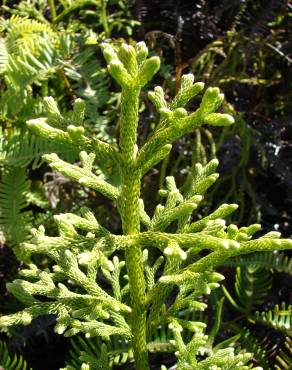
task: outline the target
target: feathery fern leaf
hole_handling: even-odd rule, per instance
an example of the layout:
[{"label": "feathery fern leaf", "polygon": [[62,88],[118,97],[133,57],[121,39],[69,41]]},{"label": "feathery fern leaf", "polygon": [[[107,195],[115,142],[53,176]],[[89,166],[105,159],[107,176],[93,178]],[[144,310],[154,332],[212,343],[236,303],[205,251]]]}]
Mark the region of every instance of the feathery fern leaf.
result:
[{"label": "feathery fern leaf", "polygon": [[[80,335],[77,338],[71,341],[72,347],[70,351],[70,355],[71,357],[65,368],[67,370],[79,370],[84,363],[88,364],[92,369],[111,369],[114,364],[120,366],[133,359],[133,353],[129,345],[129,342],[123,339],[119,339],[113,336],[110,341],[104,342],[98,337],[83,339]],[[101,354],[105,351],[107,354],[109,360],[108,367],[100,367]]]},{"label": "feathery fern leaf", "polygon": [[0,74],[2,74],[5,70],[8,63],[9,55],[8,51],[7,49],[3,38],[0,38]]},{"label": "feathery fern leaf", "polygon": [[48,37],[52,40],[54,37],[54,31],[48,23],[42,23],[36,20],[25,17],[21,17],[17,15],[13,15],[8,19],[2,19],[0,23],[0,31],[6,33],[5,41],[5,45],[9,54],[17,55],[24,49],[34,50],[37,51],[39,47],[39,43],[44,35]]},{"label": "feathery fern leaf", "polygon": [[2,135],[0,138],[0,163],[10,166],[19,166],[24,167],[31,163],[33,168],[38,167],[42,162],[42,155],[53,152],[58,151],[63,159],[73,161],[78,157],[77,149],[72,146],[64,144],[61,146],[52,142],[36,136],[27,131],[24,135],[21,131],[14,130],[12,134],[6,135]]},{"label": "feathery fern leaf", "polygon": [[94,55],[97,51],[97,48],[88,46],[84,50],[74,56],[70,62],[65,64],[65,68],[64,70],[67,76],[72,80],[73,84],[72,86],[77,95],[84,99],[88,100],[97,108],[104,106],[108,102],[109,94],[107,87],[109,79],[105,69],[100,66]]},{"label": "feathery fern leaf", "polygon": [[277,364],[275,365],[275,369],[278,370],[291,370],[292,358],[292,339],[289,337],[287,337],[285,341],[285,349],[281,349],[279,353],[276,357]]},{"label": "feathery fern leaf", "polygon": [[14,355],[13,357],[9,354],[7,346],[5,342],[1,341],[0,342],[0,369],[7,370],[29,370],[29,369],[25,360],[24,360],[22,356],[20,356]]},{"label": "feathery fern leaf", "polygon": [[[56,60],[57,54],[54,48],[43,38],[38,57],[35,57],[29,49],[23,49],[18,56],[9,55],[7,69],[5,75],[5,81],[7,88],[2,95],[0,102],[1,102],[1,111],[2,115],[11,114],[16,115],[26,103],[28,98],[32,94],[31,87],[34,84],[39,85],[55,72],[57,67],[58,62]],[[16,99],[18,103],[15,104]]]},{"label": "feathery fern leaf", "polygon": [[284,272],[288,274],[292,275],[292,258],[290,258],[283,253],[277,252],[260,252],[254,253],[249,255],[236,257],[224,262],[225,266],[237,267],[251,266],[249,265],[256,266],[266,269],[270,269],[275,270],[279,272]]},{"label": "feathery fern leaf", "polygon": [[273,328],[280,331],[289,336],[292,336],[292,305],[289,305],[284,302],[283,301],[280,307],[277,303],[273,309],[265,312],[261,312],[257,311],[251,321],[257,322]]},{"label": "feathery fern leaf", "polygon": [[243,327],[232,325],[232,329],[235,333],[240,335],[238,342],[240,343],[240,347],[253,354],[256,364],[263,367],[263,369],[267,370],[270,368],[267,351],[263,348],[263,346],[261,342],[250,330],[245,327]]},{"label": "feathery fern leaf", "polygon": [[238,267],[236,271],[235,292],[238,299],[239,304],[235,301],[227,290],[224,286],[222,287],[225,294],[231,304],[237,309],[245,313],[250,313],[254,306],[261,304],[264,300],[272,284],[272,276],[270,272],[257,266],[250,265],[248,266]]},{"label": "feathery fern leaf", "polygon": [[249,266],[247,267],[238,267],[236,275],[235,289],[239,300],[242,306],[246,311],[250,312],[252,308],[256,305],[262,304],[272,284],[272,277],[269,271],[259,268],[256,266]]},{"label": "feathery fern leaf", "polygon": [[30,184],[26,176],[26,170],[19,167],[10,167],[4,171],[1,184],[0,185],[0,225],[4,232],[5,238],[13,243],[18,243],[24,240],[28,233],[31,226],[31,213],[23,210],[28,206],[27,198],[27,194],[29,191]]}]

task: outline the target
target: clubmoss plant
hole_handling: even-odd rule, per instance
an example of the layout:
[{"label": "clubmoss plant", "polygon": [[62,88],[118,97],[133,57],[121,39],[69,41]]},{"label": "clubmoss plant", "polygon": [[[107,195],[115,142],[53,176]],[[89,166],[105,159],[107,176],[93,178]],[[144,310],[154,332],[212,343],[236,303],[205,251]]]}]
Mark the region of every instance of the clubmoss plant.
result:
[{"label": "clubmoss plant", "polygon": [[[173,177],[166,177],[166,187],[159,192],[166,202],[157,206],[151,218],[145,210],[141,192],[141,181],[146,173],[168,155],[175,140],[204,124],[221,126],[233,124],[233,118],[229,115],[216,112],[224,98],[218,88],[209,87],[203,95],[201,103],[196,112],[188,113],[184,106],[205,88],[203,83],[194,83],[194,76],[189,74],[182,77],[180,91],[170,103],[165,100],[162,88],[157,86],[148,96],[159,112],[160,120],[152,134],[139,149],[137,145],[139,98],[141,90],[159,69],[159,57],[147,58],[148,51],[143,41],[134,47],[124,44],[117,51],[107,43],[102,46],[109,72],[121,87],[121,107],[118,125],[120,134],[118,145],[108,144],[93,137],[87,137],[81,125],[70,125],[64,128],[62,119],[52,122],[42,118],[29,121],[28,125],[33,132],[60,145],[70,144],[80,149],[81,166],[65,162],[56,154],[45,155],[44,159],[55,169],[71,179],[100,193],[114,202],[120,214],[123,231],[122,235],[114,235],[99,223],[89,209],[82,208],[79,214],[66,213],[55,216],[60,236],[46,236],[43,227],[32,231],[33,237],[19,248],[29,267],[21,270],[22,278],[8,285],[8,290],[27,306],[23,311],[0,318],[0,326],[28,324],[36,317],[48,313],[55,314],[57,318],[55,329],[58,333],[71,336],[81,332],[88,336],[101,336],[105,343],[96,369],[111,369],[106,343],[113,336],[119,336],[130,344],[137,370],[149,370],[148,352],[153,348],[149,340],[162,321],[167,323],[172,332],[172,340],[156,346],[156,350],[164,352],[174,352],[177,357],[177,369],[248,369],[252,355],[247,353],[235,354],[232,348],[216,348],[212,346],[215,329],[207,337],[204,322],[193,319],[194,315],[183,315],[187,311],[202,311],[207,307],[200,298],[218,287],[224,277],[213,270],[231,257],[256,251],[292,248],[292,241],[279,239],[279,233],[273,232],[251,241],[253,234],[259,230],[260,225],[238,228],[234,225],[227,226],[224,219],[238,208],[233,204],[223,204],[205,218],[193,220],[192,216],[202,200],[205,192],[216,180],[218,176],[215,171],[219,161],[213,160],[205,166],[197,164],[191,180],[184,195],[180,192]],[[104,169],[115,166],[119,173],[120,185],[116,186],[107,181],[105,176],[97,176],[94,172],[94,163]],[[43,270],[39,269],[30,257],[34,254],[45,254],[53,260],[53,267]],[[82,122],[84,104],[78,99],[73,110],[74,122]],[[104,279],[110,284],[111,289],[105,288]],[[187,338],[182,334],[186,331],[192,334]],[[84,369],[91,368],[84,363]]]}]

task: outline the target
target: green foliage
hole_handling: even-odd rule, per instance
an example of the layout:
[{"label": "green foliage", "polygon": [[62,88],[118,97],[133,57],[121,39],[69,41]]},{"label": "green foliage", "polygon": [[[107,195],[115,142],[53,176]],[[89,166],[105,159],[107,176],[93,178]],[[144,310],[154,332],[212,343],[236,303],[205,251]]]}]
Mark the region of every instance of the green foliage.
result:
[{"label": "green foliage", "polygon": [[292,341],[290,337],[287,337],[285,341],[285,349],[283,349],[279,352],[281,353],[276,357],[277,363],[277,364],[275,367],[276,370],[285,370],[290,368],[291,367],[292,359]]},{"label": "green foliage", "polygon": [[243,257],[239,257],[233,258],[229,260],[224,263],[225,266],[229,266],[236,267],[234,266],[243,267],[256,266],[259,268],[263,268],[268,270],[270,269],[273,271],[283,272],[292,275],[292,259],[287,256],[283,253],[276,252],[270,253],[272,252],[261,252],[259,253],[254,253]]},{"label": "green foliage", "polygon": [[[71,369],[110,368],[115,364],[125,365],[135,357],[137,368],[146,368],[146,360],[138,356],[143,352],[176,352],[179,368],[185,368],[186,361],[196,368],[248,368],[252,365],[243,365],[251,356],[243,352],[253,353],[253,362],[268,370],[269,364],[262,344],[251,324],[248,329],[229,328],[225,321],[225,308],[219,292],[216,301],[217,308],[212,310],[209,305],[222,276],[212,274],[217,265],[236,266],[234,297],[225,289],[226,296],[244,320],[273,328],[291,334],[291,307],[285,305],[267,310],[265,301],[274,271],[291,272],[291,260],[282,253],[265,252],[237,255],[256,249],[256,244],[246,244],[251,234],[244,228],[237,230],[234,225],[225,226],[225,218],[232,216],[239,224],[243,218],[258,219],[259,215],[254,192],[247,179],[254,169],[248,167],[251,146],[257,133],[247,125],[244,114],[237,114],[224,100],[221,114],[216,113],[222,97],[214,87],[206,91],[197,117],[189,115],[185,107],[194,96],[193,109],[202,99],[203,83],[194,83],[192,75],[180,76],[180,65],[176,66],[176,87],[180,89],[171,102],[171,83],[166,82],[149,93],[149,99],[156,108],[158,121],[151,122],[151,134],[146,141],[144,121],[139,127],[137,144],[129,123],[137,122],[139,89],[156,69],[155,57],[143,71],[145,48],[129,40],[136,50],[114,41],[114,50],[104,46],[112,74],[122,86],[123,93],[109,93],[110,80],[99,59],[99,42],[117,32],[130,35],[137,22],[130,19],[128,1],[100,0],[62,1],[24,0],[13,4],[5,0],[2,11],[0,50],[1,97],[0,104],[2,127],[0,161],[2,166],[1,227],[7,245],[18,246],[13,250],[28,265],[23,267],[21,277],[8,287],[28,308],[22,313],[14,316],[16,322],[28,323],[32,317],[51,312],[58,316],[56,331],[70,335],[78,331],[95,338],[78,339],[73,343]],[[248,38],[232,29],[190,60],[197,78],[230,91],[237,85],[258,86],[257,95],[260,99],[264,90],[261,86],[273,86],[280,78],[265,73],[267,50],[272,49],[274,37],[262,42],[255,38],[252,46],[257,48],[257,58],[245,53]],[[230,124],[232,120],[226,113],[234,114],[236,125],[225,128],[219,139],[219,150],[227,138],[236,135],[241,137],[242,149],[240,162],[232,172],[218,181],[215,140],[218,134],[200,123],[212,125]],[[44,174],[44,181],[53,178],[50,184],[65,203],[56,210],[63,213],[55,218],[59,233],[51,221],[41,181],[31,182],[25,177],[43,174],[45,160],[55,171]],[[152,213],[154,197],[149,200],[144,192],[149,187],[153,166],[157,166],[161,160],[160,189],[161,202]],[[32,241],[28,235],[29,228],[44,222],[47,230],[33,231]],[[279,357],[282,367],[289,368],[289,357],[283,352]],[[62,193],[62,186],[55,179],[75,189],[68,194]],[[159,76],[171,80],[168,64]],[[280,242],[268,240],[268,249],[278,248]],[[237,335],[218,344],[218,338],[230,336],[230,330]],[[149,103],[142,94],[143,103],[139,105],[139,114]],[[220,188],[230,180],[228,191],[221,196]],[[180,140],[174,154],[170,154],[173,140]],[[24,122],[31,117],[30,127],[35,133],[27,132]],[[144,175],[148,175],[138,197],[137,190]],[[115,118],[120,118],[115,130],[108,130]],[[97,219],[110,223],[114,230],[100,225]],[[19,185],[22,174],[25,178],[26,191]],[[226,204],[230,199],[241,205],[238,213],[234,204]],[[100,211],[108,203],[114,212]],[[30,209],[32,204],[36,205],[32,222]],[[80,207],[86,202],[95,212]],[[217,198],[224,203],[212,209]],[[120,213],[122,228],[117,221],[116,210]],[[186,161],[189,152],[192,156],[190,167]],[[109,198],[109,202],[104,202],[98,192]],[[210,197],[205,193],[215,183]],[[168,162],[170,174],[177,176],[165,176]],[[244,207],[247,199],[251,204],[250,210]],[[209,102],[215,104],[207,115]],[[257,243],[263,249],[265,240]],[[182,134],[191,134],[181,141]],[[27,243],[19,245],[25,238]]]},{"label": "green foliage", "polygon": [[[100,224],[94,213],[87,208],[81,208],[80,212],[59,214],[54,217],[59,235],[48,236],[43,226],[32,230],[32,238],[21,245],[20,252],[27,265],[20,270],[20,278],[7,285],[7,290],[24,304],[24,310],[0,318],[0,326],[27,325],[35,318],[45,314],[55,314],[57,322],[54,331],[69,337],[83,332],[87,337],[100,337],[104,343],[96,348],[99,355],[98,361],[94,360],[96,353],[85,361],[81,368],[88,369],[92,360],[95,369],[111,369],[113,358],[111,352],[115,338],[131,344],[136,369],[149,370],[147,341],[157,330],[161,321],[167,323],[173,338],[166,337],[177,359],[176,369],[250,369],[253,355],[244,351],[236,352],[232,346],[213,347],[213,340],[220,325],[219,315],[209,338],[206,329],[206,323],[198,318],[198,314],[206,309],[206,297],[219,286],[224,276],[213,270],[230,258],[258,251],[292,249],[292,240],[280,239],[279,233],[271,232],[257,238],[252,238],[261,226],[257,224],[238,228],[235,224],[226,225],[226,218],[237,209],[235,204],[222,204],[210,214],[200,219],[194,219],[194,212],[201,204],[206,192],[216,181],[218,161],[214,159],[204,165],[196,164],[183,193],[172,176],[166,177],[165,187],[159,191],[162,201],[150,216],[143,200],[142,181],[145,174],[168,155],[174,141],[206,124],[214,126],[230,126],[234,121],[230,115],[217,112],[225,97],[215,86],[204,89],[204,83],[194,83],[194,75],[183,75],[178,95],[171,101],[167,101],[160,86],[148,94],[159,114],[159,120],[150,136],[138,147],[137,134],[139,119],[139,98],[141,91],[158,71],[160,62],[157,56],[149,57],[146,45],[142,42],[132,46],[125,44],[115,48],[108,44],[101,45],[109,72],[121,88],[121,104],[118,123],[119,143],[108,143],[89,134],[83,125],[84,104],[76,99],[70,116],[61,115],[53,98],[46,98],[44,102],[51,107],[45,117],[30,120],[26,123],[32,132],[56,144],[73,146],[80,151],[80,163],[71,164],[54,153],[43,155],[45,161],[64,176],[100,194],[114,203],[120,216],[122,233],[115,234]],[[185,106],[192,98],[201,93],[201,101],[195,112],[188,112]],[[50,258],[52,264],[43,270],[37,263],[33,255],[44,255]],[[111,183],[109,175],[113,167],[118,171],[119,183]],[[257,294],[262,300],[262,286],[269,286],[269,278],[257,287]],[[180,316],[187,308],[195,311],[194,316]],[[238,279],[238,285],[249,283],[248,279]],[[86,354],[89,345],[83,344]],[[96,170],[96,166],[103,170],[102,174]],[[238,289],[242,297],[245,292]]]},{"label": "green foliage", "polygon": [[[76,32],[77,28],[64,30],[63,24],[56,28],[45,19],[44,14],[47,10],[48,3],[27,1],[9,8],[4,5],[2,10],[4,15],[0,22],[1,37],[0,42],[0,72],[2,81],[0,99],[0,118],[2,126],[0,141],[1,187],[6,190],[1,194],[1,228],[9,247],[19,243],[27,233],[28,219],[21,215],[19,224],[15,224],[20,210],[15,213],[12,221],[12,195],[16,200],[22,199],[23,195],[21,187],[11,187],[10,192],[7,191],[6,172],[32,175],[26,169],[29,165],[34,170],[43,164],[41,155],[57,151],[63,160],[74,161],[79,157],[75,146],[66,144],[60,145],[34,135],[27,131],[24,124],[27,119],[44,114],[48,115],[51,124],[55,124],[57,115],[61,123],[61,127],[70,123],[77,124],[76,120],[86,118],[84,122],[87,131],[96,133],[103,139],[107,141],[113,141],[113,137],[107,133],[107,126],[109,119],[100,115],[99,110],[103,107],[110,97],[107,87],[108,80],[105,76],[105,72],[95,60],[98,46],[89,44],[89,37],[82,31]],[[35,199],[35,193],[27,187],[25,206],[28,210]],[[72,111],[68,109],[68,101],[77,95],[84,98],[85,103],[77,99]],[[34,215],[34,219],[38,219],[44,215],[37,208]],[[44,186],[39,186],[41,197],[44,198]],[[5,11],[14,13],[10,18],[6,17]],[[50,92],[53,98],[43,99]],[[8,226],[9,221],[15,222]],[[24,212],[25,217],[30,213]]]},{"label": "green foliage", "polygon": [[[55,150],[59,147],[51,142],[49,142],[44,139],[31,134],[28,132],[23,133],[20,131],[15,130],[14,132],[7,135],[3,135],[0,139],[0,152],[1,154],[0,163],[9,166],[17,166],[24,167],[31,164],[33,169],[38,168],[43,161],[41,157],[45,154]],[[74,161],[78,156],[76,150],[73,146],[65,145],[59,150],[60,155],[65,159]]]},{"label": "green foliage", "polygon": [[269,359],[267,351],[264,349],[262,344],[258,338],[249,330],[243,327],[244,328],[238,327],[233,328],[234,332],[238,332],[240,336],[238,340],[238,343],[239,341],[241,347],[246,349],[248,352],[253,353],[254,358],[256,362],[256,364],[260,365],[263,369],[269,369],[270,367],[269,363]]},{"label": "green foliage", "polygon": [[292,336],[292,305],[289,305],[284,302],[282,302],[281,306],[277,305],[271,310],[264,312],[256,312],[255,314],[254,321],[265,325],[273,328],[282,332],[287,335]]},{"label": "green foliage", "polygon": [[[254,306],[261,304],[264,300],[270,289],[272,284],[272,277],[270,272],[265,269],[261,268],[256,265],[250,265],[243,267],[237,267],[236,272],[235,290],[239,301],[239,305],[234,303],[234,306],[241,311],[246,313],[250,313]],[[225,291],[228,295],[226,288],[225,287]]]},{"label": "green foliage", "polygon": [[[222,287],[223,291],[228,300],[235,309],[242,315],[241,318],[252,324],[261,325],[273,329],[273,336],[278,335],[276,332],[291,336],[291,325],[292,309],[290,305],[284,302],[280,305],[276,304],[272,309],[268,310],[264,309],[267,296],[271,289],[273,276],[276,272],[284,272],[290,274],[291,259],[282,253],[274,252],[261,252],[248,255],[244,258],[240,256],[225,262],[224,265],[236,267],[236,274],[234,287],[235,295],[231,294],[223,285]],[[231,324],[231,330],[242,335],[239,340],[246,349],[254,353],[257,362],[265,368],[270,368],[268,364],[282,359],[280,355],[269,359],[269,357],[261,344],[261,340],[257,336],[256,330],[252,329],[245,332],[246,330]],[[285,357],[285,352],[281,351],[280,353]],[[265,349],[269,349],[269,344],[267,344]]]},{"label": "green foliage", "polygon": [[0,210],[1,208],[0,223],[1,227],[7,240],[14,244],[18,244],[24,240],[28,234],[31,227],[31,220],[32,216],[30,212],[24,210],[28,205],[27,197],[30,188],[30,184],[28,180],[24,169],[17,167],[9,167],[3,174],[2,181],[0,185]]},{"label": "green foliage", "polygon": [[108,142],[113,141],[113,137],[107,132],[109,122],[109,118],[100,114],[100,110],[105,109],[107,106],[110,100],[114,100],[114,95],[110,93],[108,89],[109,81],[107,73],[99,64],[95,57],[95,53],[98,51],[98,47],[91,46],[77,54],[70,60],[64,63],[64,71],[67,77],[70,79],[72,88],[75,94],[84,100],[86,106],[85,115],[86,119],[84,123],[88,131],[92,131],[100,138]]},{"label": "green foliage", "polygon": [[[212,3],[201,0],[199,5],[192,3],[178,5],[175,1],[161,1],[156,5],[161,9],[166,9],[164,21],[160,26],[149,14],[155,14],[154,5],[156,1],[149,1],[140,8],[140,14],[146,23],[144,27],[149,30],[156,29],[147,33],[147,39],[156,49],[175,65],[176,70],[175,83],[169,90],[169,95],[173,95],[174,86],[178,87],[182,70],[188,67],[198,80],[204,81],[209,86],[217,86],[225,91],[228,98],[225,110],[234,116],[235,125],[224,129],[220,134],[211,129],[207,135],[204,128],[198,129],[195,135],[189,136],[179,142],[179,148],[165,164],[167,174],[180,170],[192,172],[193,165],[198,162],[204,164],[218,154],[222,161],[222,174],[207,200],[208,210],[219,202],[236,202],[240,207],[234,222],[261,222],[261,212],[266,213],[266,201],[262,201],[263,194],[257,197],[257,188],[253,185],[263,180],[258,174],[266,171],[268,163],[275,162],[272,172],[279,173],[286,178],[290,178],[289,167],[284,165],[278,154],[278,150],[283,154],[285,145],[283,141],[277,141],[278,133],[277,126],[281,125],[285,131],[285,117],[289,116],[291,109],[291,96],[287,81],[286,68],[291,62],[286,50],[291,29],[290,23],[291,13],[282,1],[270,1],[266,3],[247,1],[238,3],[234,2]],[[181,14],[183,33],[172,15],[172,8],[177,6]],[[248,92],[248,99],[238,99],[243,90]],[[274,86],[281,87],[281,93],[274,97]],[[263,128],[268,119],[271,123],[269,127],[269,135]],[[270,140],[279,147],[273,155]],[[264,175],[269,182],[270,175]],[[193,45],[200,45],[197,50]],[[172,79],[168,77],[166,84]],[[169,52],[170,47],[175,50]]]},{"label": "green foliage", "polygon": [[26,362],[23,358],[24,357],[20,356],[14,355],[13,357],[9,354],[6,343],[2,341],[0,341],[0,367],[4,370],[29,370],[29,369]]},{"label": "green foliage", "polygon": [[[24,17],[16,16],[12,16],[8,19],[1,19],[1,32],[6,31],[6,37],[2,40],[2,44],[4,45],[6,52],[12,56],[20,55],[23,49],[27,49],[31,50],[38,51],[40,46],[38,43],[42,38],[43,35],[46,35],[49,39],[54,38],[54,31],[48,23],[42,23],[38,21]],[[9,69],[9,63],[3,66],[4,71]]]},{"label": "green foliage", "polygon": [[[38,100],[33,97],[32,86],[41,86],[51,76],[55,73],[58,64],[57,57],[60,57],[60,49],[55,48],[58,41],[57,36],[53,31],[49,25],[41,23],[37,21],[15,16],[6,21],[2,21],[2,28],[6,33],[6,37],[1,40],[1,71],[4,77],[6,89],[2,93],[0,102],[1,108],[1,115],[11,117],[21,113],[25,117],[25,113],[31,115],[40,103],[36,104]],[[15,104],[15,98],[18,102],[17,107]]]},{"label": "green foliage", "polygon": [[[103,343],[99,337],[84,339],[80,336],[72,340],[72,346],[70,352],[70,363],[63,369],[70,370],[77,370],[82,369],[82,366],[89,365],[93,369],[108,369],[115,365],[121,366],[133,359],[133,353],[129,346],[129,342],[125,340],[121,340],[115,337],[111,340]],[[103,362],[104,357],[107,359]]]}]

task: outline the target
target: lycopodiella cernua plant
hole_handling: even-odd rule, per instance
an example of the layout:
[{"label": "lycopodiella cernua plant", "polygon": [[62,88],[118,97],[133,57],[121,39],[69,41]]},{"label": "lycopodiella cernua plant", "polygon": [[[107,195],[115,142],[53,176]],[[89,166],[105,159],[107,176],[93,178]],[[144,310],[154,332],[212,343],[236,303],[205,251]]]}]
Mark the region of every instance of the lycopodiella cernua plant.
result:
[{"label": "lycopodiella cernua plant", "polygon": [[[230,257],[247,254],[255,251],[292,249],[292,240],[280,239],[278,232],[271,232],[256,239],[251,238],[261,228],[257,224],[239,228],[233,224],[226,226],[225,218],[237,209],[236,204],[224,204],[207,216],[197,220],[193,213],[199,206],[207,189],[216,181],[218,161],[212,160],[204,166],[198,163],[183,193],[177,186],[174,177],[166,177],[165,188],[158,193],[165,200],[156,207],[151,218],[144,206],[141,184],[145,174],[169,154],[174,141],[204,124],[215,126],[224,126],[233,124],[233,119],[230,115],[216,112],[225,98],[218,88],[210,87],[204,91],[199,108],[191,114],[184,108],[189,101],[204,90],[204,83],[194,83],[194,75],[183,75],[178,93],[171,102],[165,100],[162,88],[158,86],[147,95],[159,113],[160,119],[150,136],[139,148],[137,144],[137,131],[139,120],[139,97],[141,90],[159,69],[159,57],[149,57],[146,45],[142,42],[133,47],[125,44],[115,49],[109,44],[102,44],[103,53],[108,64],[108,71],[121,88],[121,106],[118,123],[119,141],[117,145],[106,143],[94,137],[86,137],[83,125],[84,105],[79,99],[75,102],[72,114],[72,124],[66,126],[57,113],[54,119],[40,118],[29,121],[28,126],[34,133],[54,142],[78,147],[80,151],[80,165],[67,163],[54,153],[43,157],[53,169],[84,186],[102,194],[116,204],[121,219],[122,235],[113,234],[96,219],[93,211],[83,207],[79,214],[69,213],[56,215],[55,220],[58,227],[59,236],[47,236],[43,227],[32,231],[32,239],[19,247],[19,253],[28,266],[20,271],[21,278],[8,285],[8,290],[26,306],[21,312],[0,317],[1,327],[22,324],[27,325],[36,317],[46,314],[56,314],[55,331],[68,337],[82,332],[88,337],[100,336],[103,342],[100,357],[92,364],[85,359],[81,369],[110,369],[113,365],[110,344],[113,338],[119,338],[133,354],[135,369],[140,370],[150,370],[148,354],[153,350],[174,353],[176,357],[176,369],[250,369],[251,353],[237,352],[227,344],[213,345],[216,327],[207,334],[205,321],[197,319],[196,313],[207,309],[203,297],[218,287],[224,276],[214,270]],[[152,343],[153,332],[166,323],[171,333],[164,343]],[[46,255],[53,261],[51,267],[40,269],[34,261],[34,254]],[[109,168],[115,168],[119,176],[119,186],[111,183],[106,175]],[[95,173],[96,165],[104,172],[101,176]],[[161,369],[167,369],[161,362]],[[51,100],[52,110],[55,103]]]}]

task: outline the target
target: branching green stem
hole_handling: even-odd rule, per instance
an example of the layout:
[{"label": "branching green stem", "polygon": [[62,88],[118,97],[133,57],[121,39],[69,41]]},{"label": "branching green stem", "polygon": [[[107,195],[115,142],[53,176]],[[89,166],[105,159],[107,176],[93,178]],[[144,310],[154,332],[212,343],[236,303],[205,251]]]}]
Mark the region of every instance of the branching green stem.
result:
[{"label": "branching green stem", "polygon": [[[135,160],[136,131],[138,122],[139,89],[133,91],[123,90],[121,99],[122,105],[120,120],[120,145],[122,157],[122,165],[121,174],[122,180],[120,204],[120,210],[124,235],[130,235],[140,233],[139,201],[141,184],[139,171],[133,171]],[[148,361],[146,337],[146,332],[145,279],[143,271],[142,256],[142,252],[139,245],[133,244],[126,250],[125,257],[129,280],[132,310],[130,324],[132,332],[135,363],[137,370],[149,370]]]},{"label": "branching green stem", "polygon": [[48,0],[48,5],[49,3],[50,11],[53,24],[54,23],[55,23],[57,15],[56,10],[55,4],[54,0]]}]

